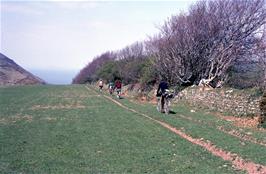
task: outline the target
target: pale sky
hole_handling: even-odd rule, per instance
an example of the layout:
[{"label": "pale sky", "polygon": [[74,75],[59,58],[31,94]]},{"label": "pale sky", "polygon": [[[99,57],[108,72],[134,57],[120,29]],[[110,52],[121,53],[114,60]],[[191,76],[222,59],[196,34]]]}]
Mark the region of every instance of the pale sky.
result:
[{"label": "pale sky", "polygon": [[14,1],[1,1],[1,53],[14,60],[20,65],[27,69],[56,70],[79,70],[83,67],[96,56],[108,50],[118,50],[136,41],[141,41],[147,39],[147,36],[155,34],[158,30],[155,26],[162,24],[169,16],[188,10],[189,5],[196,1],[113,1]]}]

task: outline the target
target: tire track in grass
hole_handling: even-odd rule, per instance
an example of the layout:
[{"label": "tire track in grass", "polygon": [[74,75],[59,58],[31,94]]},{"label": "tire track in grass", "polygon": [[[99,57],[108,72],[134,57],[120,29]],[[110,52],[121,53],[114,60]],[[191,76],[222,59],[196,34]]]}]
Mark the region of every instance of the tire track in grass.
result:
[{"label": "tire track in grass", "polygon": [[93,92],[94,94],[100,96],[96,91],[92,89],[87,86],[85,86],[86,89]]},{"label": "tire track in grass", "polygon": [[[167,129],[183,138],[192,143],[202,147],[207,150],[214,155],[221,158],[226,161],[230,161],[232,163],[233,167],[239,170],[243,170],[248,172],[250,174],[266,174],[266,166],[259,164],[253,163],[255,162],[245,160],[238,155],[237,154],[226,151],[221,148],[216,147],[216,145],[209,141],[205,141],[201,139],[194,138],[189,135],[162,121],[153,118],[147,115],[130,108],[124,105],[110,97],[103,94],[103,98],[104,97],[109,100],[121,107],[127,110],[140,115],[154,122],[159,124]],[[97,92],[93,90],[86,86],[87,89],[91,91]]]},{"label": "tire track in grass", "polygon": [[179,118],[185,119],[197,124],[201,124],[210,126],[214,126],[215,128],[216,129],[223,132],[227,134],[235,137],[240,139],[241,140],[245,141],[249,141],[249,142],[263,146],[265,146],[266,148],[266,142],[259,140],[251,136],[240,132],[234,129],[226,130],[228,129],[226,129],[222,126],[217,126],[213,125],[210,123],[206,123],[201,120],[196,120],[191,117],[182,115],[176,115],[177,117],[181,117]]},{"label": "tire track in grass", "polygon": [[[252,143],[260,145],[266,147],[266,141],[260,140],[248,134],[244,133],[241,132],[235,129],[230,128],[230,130],[227,129],[223,126],[219,126],[213,125],[215,124],[211,122],[207,122],[207,123],[199,119],[195,119],[189,116],[181,115],[183,114],[179,114],[177,115],[173,115],[176,117],[190,121],[199,125],[205,125],[210,126],[224,133],[237,138],[243,141],[248,141]],[[133,101],[129,101],[131,102],[137,104]]]},{"label": "tire track in grass", "polygon": [[242,140],[252,142],[252,143],[260,145],[266,147],[266,142],[264,141],[259,140],[253,137],[246,134],[240,132],[234,129],[227,130],[222,126],[218,126],[217,129],[225,133],[238,138]]}]

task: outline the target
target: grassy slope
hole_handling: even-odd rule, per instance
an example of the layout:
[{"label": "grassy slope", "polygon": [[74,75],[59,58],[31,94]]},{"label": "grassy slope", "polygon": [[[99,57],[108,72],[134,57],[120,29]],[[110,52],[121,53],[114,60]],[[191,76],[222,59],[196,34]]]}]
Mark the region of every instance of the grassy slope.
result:
[{"label": "grassy slope", "polygon": [[[230,164],[225,167],[222,166],[227,163],[219,158],[215,157],[201,148],[179,137],[162,127],[134,113],[127,111],[106,99],[92,92],[87,90],[82,86],[29,86],[24,87],[0,88],[0,169],[1,173],[240,173],[231,169]],[[206,129],[198,128],[192,124],[184,122],[182,126],[187,126],[199,133],[199,134]],[[180,120],[176,118],[169,117],[166,121],[173,121],[174,125],[178,125]],[[127,104],[140,110],[145,110],[140,106],[135,106],[126,100],[122,100]],[[146,111],[154,110],[153,106],[148,105]],[[71,106],[71,108],[61,108],[57,106]],[[154,113],[159,119],[163,116]],[[46,107],[36,109],[37,105]],[[85,106],[85,108],[77,108],[78,105]]]}]

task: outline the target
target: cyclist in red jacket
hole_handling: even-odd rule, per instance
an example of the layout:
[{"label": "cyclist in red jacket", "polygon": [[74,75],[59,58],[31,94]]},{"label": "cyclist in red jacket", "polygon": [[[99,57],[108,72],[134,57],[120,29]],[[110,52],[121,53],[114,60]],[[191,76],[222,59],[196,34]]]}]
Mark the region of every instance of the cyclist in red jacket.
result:
[{"label": "cyclist in red jacket", "polygon": [[117,98],[121,99],[120,98],[121,92],[122,84],[121,80],[116,80],[115,83],[115,87],[117,94]]}]

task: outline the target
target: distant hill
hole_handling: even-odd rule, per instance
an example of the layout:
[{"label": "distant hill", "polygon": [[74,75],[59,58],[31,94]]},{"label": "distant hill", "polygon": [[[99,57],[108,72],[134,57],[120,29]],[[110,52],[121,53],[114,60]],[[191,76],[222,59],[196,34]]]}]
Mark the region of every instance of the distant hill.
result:
[{"label": "distant hill", "polygon": [[4,55],[0,53],[0,86],[11,85],[24,85],[41,84],[45,84],[45,82],[41,79],[35,76],[34,75],[27,71],[17,64],[15,62]]}]

